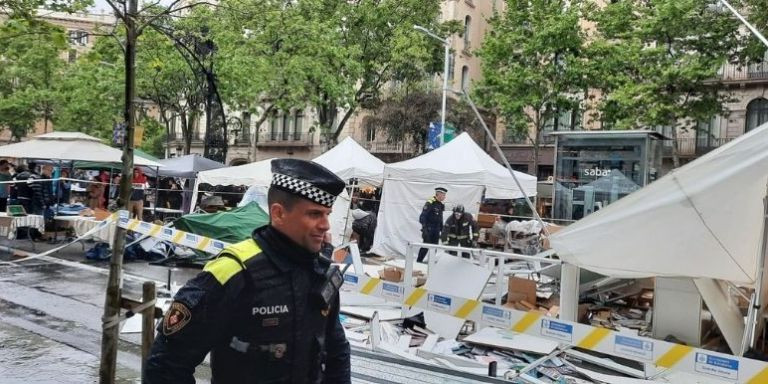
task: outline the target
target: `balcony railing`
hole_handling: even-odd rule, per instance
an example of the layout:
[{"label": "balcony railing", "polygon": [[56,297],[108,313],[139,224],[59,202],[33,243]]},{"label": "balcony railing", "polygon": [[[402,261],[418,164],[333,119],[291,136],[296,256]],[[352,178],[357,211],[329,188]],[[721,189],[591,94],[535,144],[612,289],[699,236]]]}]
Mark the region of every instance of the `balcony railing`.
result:
[{"label": "balcony railing", "polygon": [[[684,157],[694,157],[703,155],[733,140],[733,138],[714,138],[701,137],[697,138],[681,138],[677,139],[678,155]],[[672,156],[672,148],[673,142],[669,140],[664,142],[663,152],[664,156],[668,157]]]},{"label": "balcony railing", "polygon": [[261,133],[258,137],[258,146],[272,146],[295,147],[300,147],[311,146],[313,143],[313,134],[305,132],[280,132]]},{"label": "balcony railing", "polygon": [[763,62],[746,66],[742,66],[731,64],[724,65],[718,72],[718,79],[724,81],[734,81],[757,80],[768,80],[768,62]]},{"label": "balcony railing", "polygon": [[[522,136],[522,138],[519,134],[515,134],[505,133],[505,135],[502,139],[502,144],[533,145],[527,135]],[[546,134],[552,131],[542,132],[542,136],[539,142],[540,145],[545,145],[554,144],[555,140],[555,137],[551,135]]]},{"label": "balcony railing", "polygon": [[377,153],[381,154],[386,153],[415,153],[414,149],[411,145],[405,146],[402,142],[398,143],[376,142],[363,142],[362,144],[365,149],[372,153]]}]

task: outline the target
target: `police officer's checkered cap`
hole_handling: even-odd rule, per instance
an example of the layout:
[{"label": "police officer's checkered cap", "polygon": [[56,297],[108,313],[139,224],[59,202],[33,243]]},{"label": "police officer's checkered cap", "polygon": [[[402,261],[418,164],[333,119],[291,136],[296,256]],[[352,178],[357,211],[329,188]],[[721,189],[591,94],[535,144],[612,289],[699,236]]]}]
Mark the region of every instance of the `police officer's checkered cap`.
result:
[{"label": "police officer's checkered cap", "polygon": [[341,193],[345,186],[344,181],[324,167],[314,162],[296,159],[276,159],[271,162],[273,175],[271,186],[299,196],[316,203],[327,207],[331,207],[335,201],[336,197]]}]

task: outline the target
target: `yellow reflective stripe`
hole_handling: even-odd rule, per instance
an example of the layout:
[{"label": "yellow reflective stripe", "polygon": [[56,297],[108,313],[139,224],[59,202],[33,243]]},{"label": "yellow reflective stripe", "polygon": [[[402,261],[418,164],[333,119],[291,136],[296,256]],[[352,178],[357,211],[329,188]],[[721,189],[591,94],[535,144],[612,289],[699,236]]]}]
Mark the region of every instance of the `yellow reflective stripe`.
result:
[{"label": "yellow reflective stripe", "polygon": [[203,237],[202,241],[198,244],[197,248],[201,250],[204,250],[211,241],[211,239],[207,237]]},{"label": "yellow reflective stripe", "polygon": [[223,286],[228,280],[242,269],[240,265],[233,259],[226,257],[221,257],[207,263],[203,270],[212,274]]},{"label": "yellow reflective stripe", "polygon": [[462,306],[462,307],[458,309],[454,315],[456,317],[463,318],[461,319],[466,319],[479,304],[479,302],[475,300],[467,300]]},{"label": "yellow reflective stripe", "polygon": [[768,367],[762,370],[756,375],[752,377],[748,382],[747,380],[747,384],[761,384],[768,383]]},{"label": "yellow reflective stripe", "polygon": [[577,346],[583,348],[588,349],[592,349],[596,346],[612,332],[608,329],[604,328],[596,328],[580,341]]},{"label": "yellow reflective stripe", "polygon": [[153,225],[151,231],[149,232],[149,236],[154,237],[155,237],[158,235],[162,228],[162,226],[157,225]]},{"label": "yellow reflective stripe", "polygon": [[257,243],[251,239],[246,239],[246,240],[230,245],[225,248],[223,252],[229,253],[235,256],[243,262],[244,262],[253,257],[257,254],[261,252],[261,250]]},{"label": "yellow reflective stripe", "polygon": [[242,269],[241,264],[229,257],[221,257],[221,254],[228,254],[234,256],[243,263],[261,252],[260,247],[251,238],[238,243],[229,245],[221,252],[219,257],[212,261],[206,264],[203,270],[211,273],[223,285],[233,276]]},{"label": "yellow reflective stripe", "polygon": [[406,300],[405,303],[406,306],[412,306],[416,304],[426,293],[427,292],[425,289],[421,288],[416,288],[409,296]]},{"label": "yellow reflective stripe", "polygon": [[368,280],[368,281],[363,287],[360,291],[361,293],[366,294],[366,295],[371,293],[376,287],[381,280],[377,278],[372,278]]},{"label": "yellow reflective stripe", "polygon": [[173,242],[179,244],[181,241],[185,235],[185,232],[180,230],[173,236],[172,241]]},{"label": "yellow reflective stripe", "polygon": [[688,346],[680,345],[675,345],[658,359],[655,364],[662,367],[666,368],[670,368],[677,364],[688,354],[694,349]]},{"label": "yellow reflective stripe", "polygon": [[128,226],[127,229],[133,231],[137,228],[140,223],[140,221],[136,220],[131,220],[131,221]]},{"label": "yellow reflective stripe", "polygon": [[541,313],[537,312],[529,312],[524,315],[522,319],[515,324],[512,328],[513,331],[520,333],[522,333],[529,329],[541,316]]}]

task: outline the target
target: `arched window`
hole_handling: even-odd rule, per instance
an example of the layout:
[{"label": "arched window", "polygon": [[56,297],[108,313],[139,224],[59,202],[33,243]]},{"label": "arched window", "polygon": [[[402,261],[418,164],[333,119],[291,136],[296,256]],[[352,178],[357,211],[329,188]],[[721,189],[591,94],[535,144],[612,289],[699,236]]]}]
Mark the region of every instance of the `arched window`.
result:
[{"label": "arched window", "polygon": [[462,90],[466,90],[468,88],[469,76],[469,69],[466,65],[462,67],[461,78],[461,86]]},{"label": "arched window", "polygon": [[746,121],[745,132],[748,132],[753,129],[767,122],[768,122],[768,100],[764,98],[758,98],[751,101],[747,106],[746,117]]},{"label": "arched window", "polygon": [[463,36],[464,46],[463,50],[468,50],[470,47],[470,36],[471,20],[471,16],[467,15],[465,18],[464,31]]}]

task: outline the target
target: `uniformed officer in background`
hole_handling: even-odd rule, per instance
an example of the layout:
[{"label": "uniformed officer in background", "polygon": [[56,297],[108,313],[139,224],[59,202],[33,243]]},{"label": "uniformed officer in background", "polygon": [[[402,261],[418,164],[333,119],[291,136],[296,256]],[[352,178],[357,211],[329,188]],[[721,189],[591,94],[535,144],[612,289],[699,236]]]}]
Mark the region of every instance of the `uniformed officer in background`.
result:
[{"label": "uniformed officer in background", "polygon": [[[443,203],[447,193],[447,189],[443,187],[437,187],[435,190],[435,195],[426,202],[422,210],[419,220],[421,226],[422,242],[432,244],[438,244],[440,239],[440,234],[443,227],[443,213],[445,207]],[[418,255],[417,261],[422,263],[429,249],[421,248]]]},{"label": "uniformed officer in background", "polygon": [[[464,206],[459,204],[453,208],[453,213],[446,221],[442,233],[442,241],[449,245],[465,247],[476,247],[479,234],[479,230],[476,222],[471,214],[466,212]],[[470,254],[466,252],[462,252],[462,257],[469,258]]]},{"label": "uniformed officer in background", "polygon": [[144,383],[194,383],[195,367],[211,352],[212,382],[217,384],[242,383],[350,383],[350,348],[339,319],[338,289],[341,284],[341,273],[326,259],[319,257],[325,234],[330,228],[328,217],[335,199],[345,187],[345,183],[325,168],[313,162],[294,159],[277,159],[272,162],[273,180],[267,196],[271,223],[253,231],[252,238],[227,247],[217,258],[206,265],[202,273],[188,282],[176,295],[160,326],[146,368]]}]

